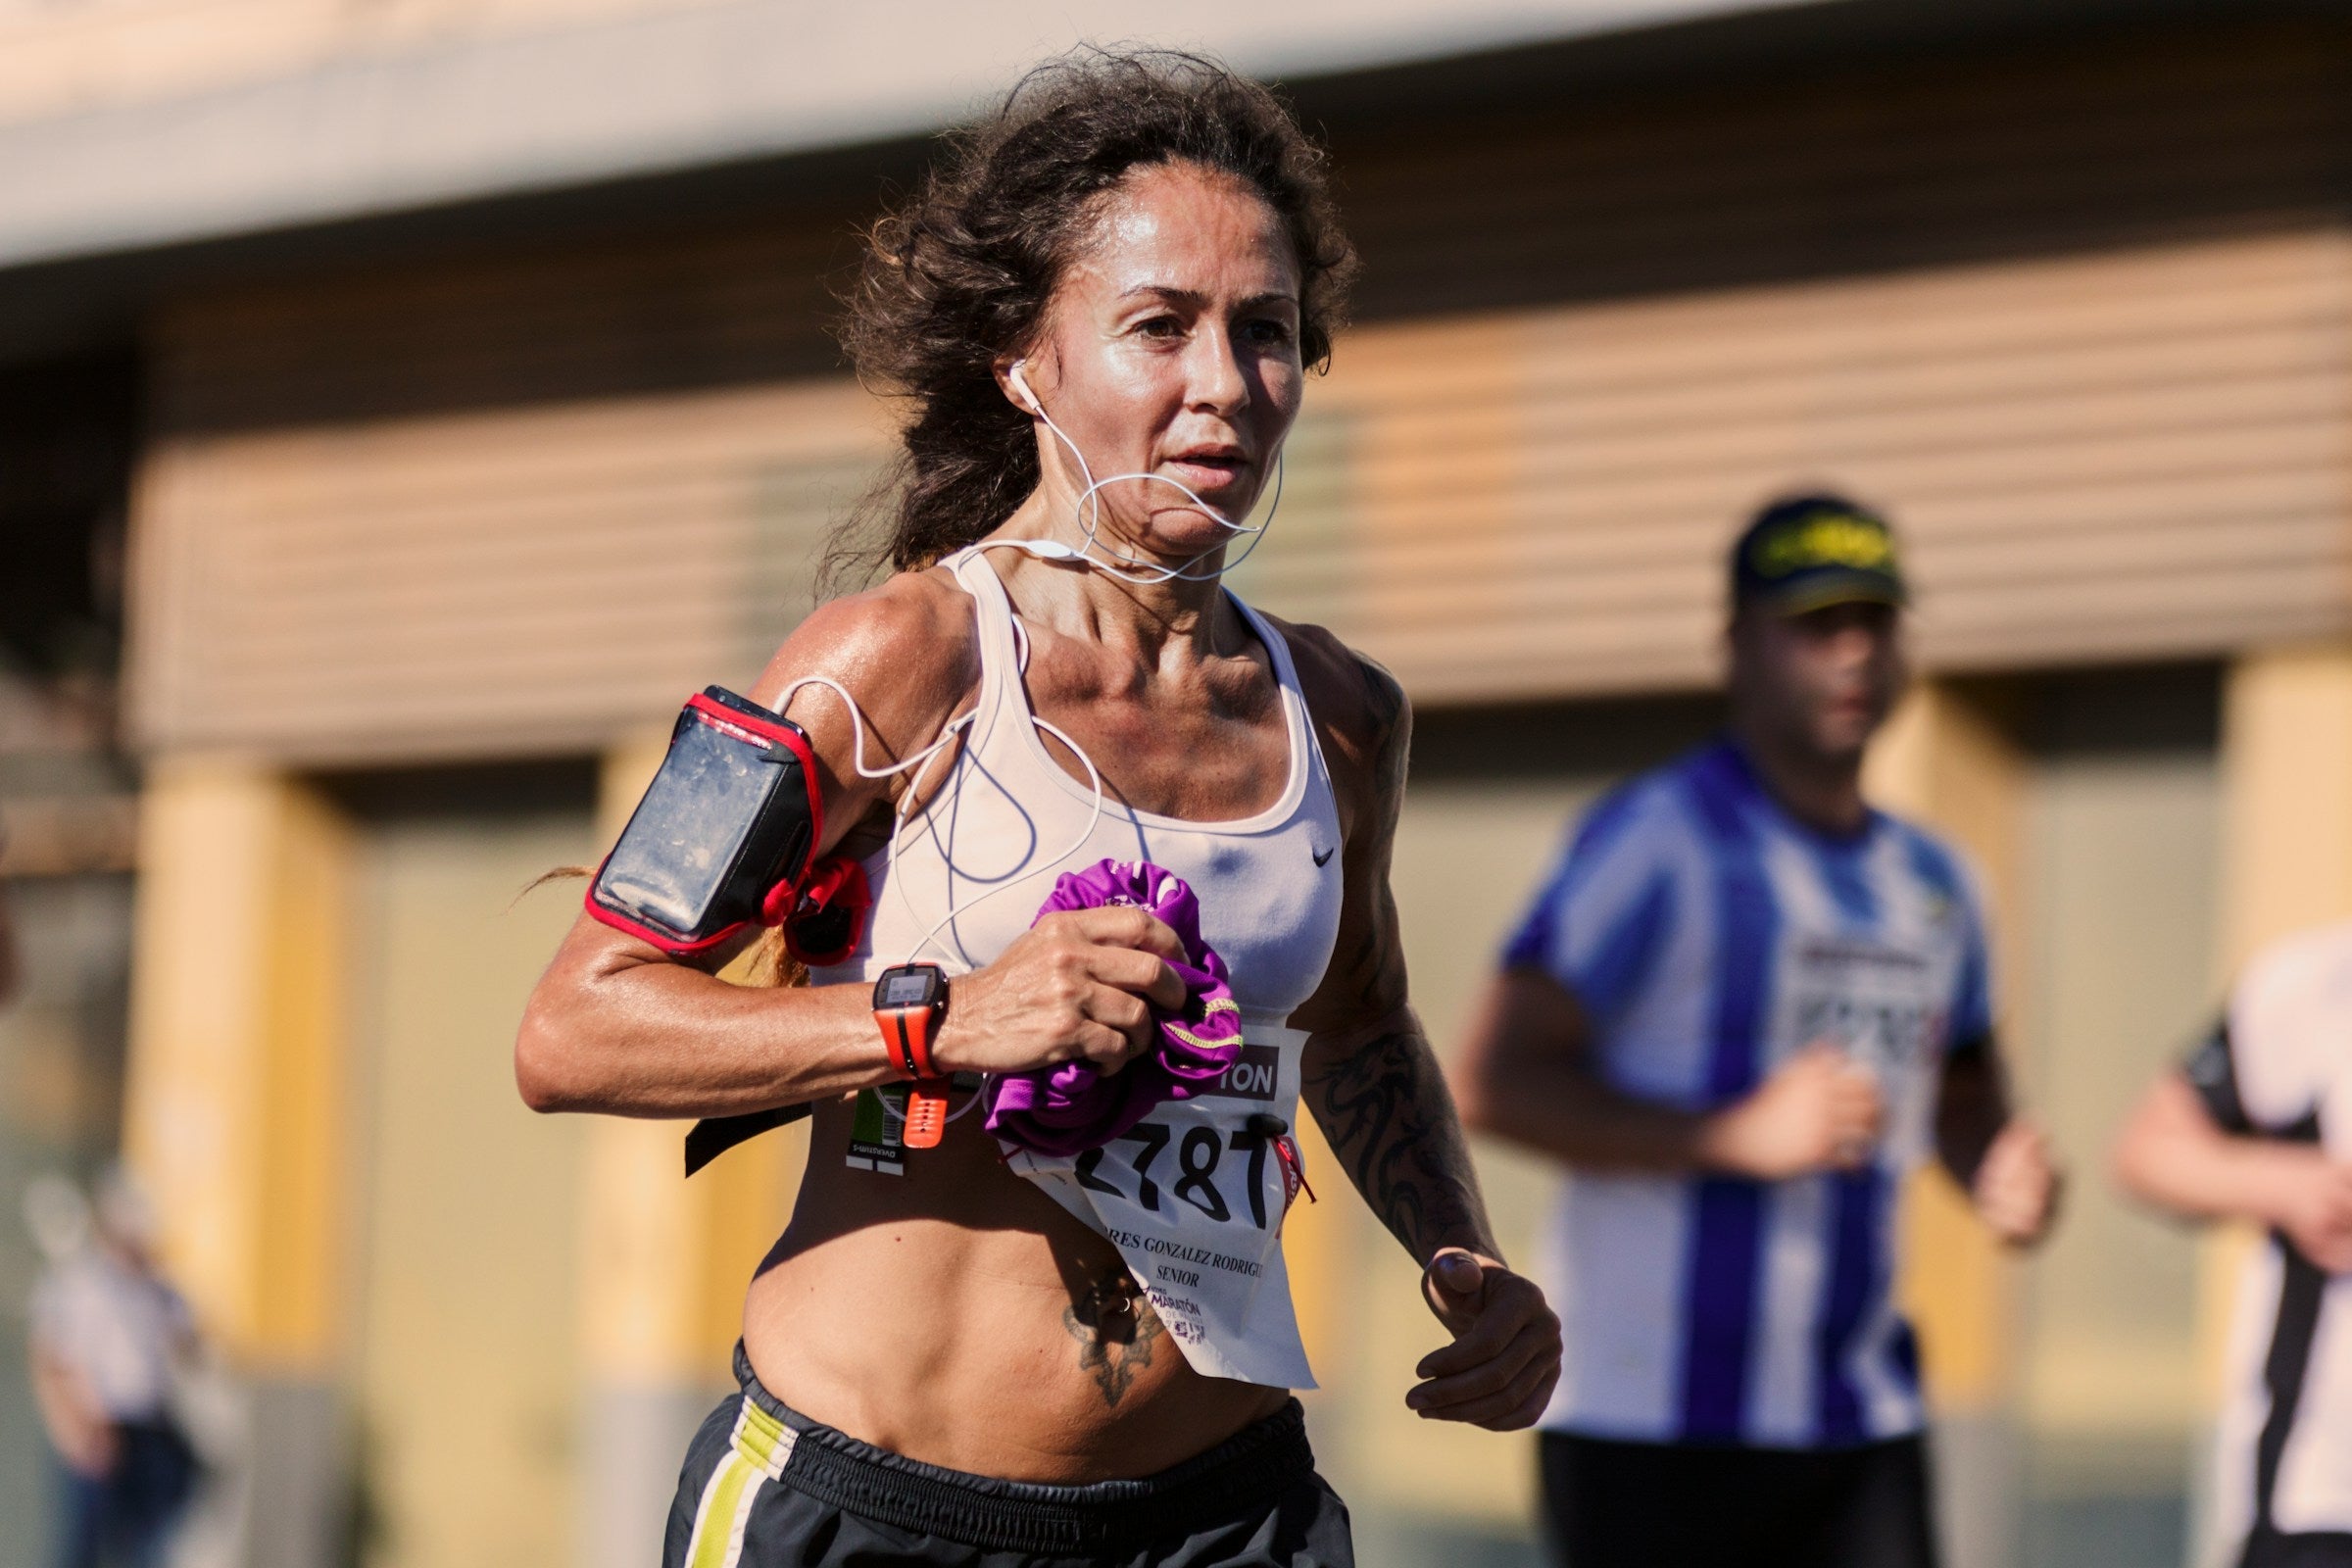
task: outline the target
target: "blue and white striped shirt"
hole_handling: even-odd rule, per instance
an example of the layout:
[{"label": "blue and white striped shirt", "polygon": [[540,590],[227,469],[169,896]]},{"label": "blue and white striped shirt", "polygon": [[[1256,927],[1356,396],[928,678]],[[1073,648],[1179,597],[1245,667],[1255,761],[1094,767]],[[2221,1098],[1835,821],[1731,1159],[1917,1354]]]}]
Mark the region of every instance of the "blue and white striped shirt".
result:
[{"label": "blue and white striped shirt", "polygon": [[1567,1333],[1566,1369],[1544,1427],[1608,1439],[1826,1448],[1908,1434],[1922,1425],[1915,1339],[1892,1302],[1898,1199],[1903,1176],[1928,1155],[1943,1053],[1986,1034],[1990,1023],[1985,946],[1976,894],[1955,854],[1921,829],[1878,812],[1851,838],[1803,826],[1773,802],[1736,747],[1721,741],[1619,788],[1591,811],[1504,955],[1505,966],[1543,969],[1576,995],[1592,1019],[1594,1070],[1629,1097],[1698,1111],[1737,1101],[1810,1041],[1834,1042],[1878,1075],[1888,1117],[1875,1161],[1858,1170],[1767,1184],[1728,1178],[1569,1173],[1540,1273]]}]

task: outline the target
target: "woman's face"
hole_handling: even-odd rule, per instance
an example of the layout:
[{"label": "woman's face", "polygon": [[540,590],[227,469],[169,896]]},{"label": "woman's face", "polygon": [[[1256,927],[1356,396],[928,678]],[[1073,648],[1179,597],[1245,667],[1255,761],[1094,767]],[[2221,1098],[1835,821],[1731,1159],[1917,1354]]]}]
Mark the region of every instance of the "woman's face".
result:
[{"label": "woman's face", "polygon": [[[1290,241],[1270,206],[1239,180],[1189,164],[1137,169],[1102,204],[1094,236],[1057,281],[1039,341],[1022,366],[1022,375],[1052,417],[1081,450],[1095,476],[1147,471],[1179,482],[1234,523],[1245,519],[1258,499],[1300,402],[1299,272]],[[1129,549],[1173,563],[1193,558],[1234,537],[1174,485],[1134,479],[1101,489],[1102,528]],[[1069,452],[1040,421],[1037,431],[1046,482],[1073,501],[1086,483]],[[998,372],[1009,398],[1026,409],[1027,401],[1009,379],[1010,360]]]}]

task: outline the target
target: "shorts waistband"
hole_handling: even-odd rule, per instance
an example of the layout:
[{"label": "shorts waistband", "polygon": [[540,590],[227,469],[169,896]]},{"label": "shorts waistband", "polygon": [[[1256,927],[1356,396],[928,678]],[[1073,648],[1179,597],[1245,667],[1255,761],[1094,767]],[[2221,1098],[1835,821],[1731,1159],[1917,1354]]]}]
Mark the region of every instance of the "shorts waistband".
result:
[{"label": "shorts waistband", "polygon": [[1077,1485],[1027,1483],[966,1473],[908,1459],[819,1423],[786,1406],[760,1384],[739,1343],[733,1364],[744,1397],[796,1435],[778,1478],[781,1483],[838,1508],[888,1526],[937,1536],[990,1551],[1080,1556],[1196,1531],[1203,1522],[1246,1511],[1313,1474],[1314,1461],[1298,1399],[1200,1455],[1151,1477]]}]

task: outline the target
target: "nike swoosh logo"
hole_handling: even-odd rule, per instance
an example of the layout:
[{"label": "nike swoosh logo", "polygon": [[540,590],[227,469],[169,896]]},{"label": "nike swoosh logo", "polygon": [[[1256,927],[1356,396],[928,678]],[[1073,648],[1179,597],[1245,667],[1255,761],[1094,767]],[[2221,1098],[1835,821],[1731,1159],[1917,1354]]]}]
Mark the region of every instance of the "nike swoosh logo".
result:
[{"label": "nike swoosh logo", "polygon": [[1336,846],[1332,849],[1327,849],[1313,855],[1314,864],[1318,867],[1325,865],[1336,852]]}]

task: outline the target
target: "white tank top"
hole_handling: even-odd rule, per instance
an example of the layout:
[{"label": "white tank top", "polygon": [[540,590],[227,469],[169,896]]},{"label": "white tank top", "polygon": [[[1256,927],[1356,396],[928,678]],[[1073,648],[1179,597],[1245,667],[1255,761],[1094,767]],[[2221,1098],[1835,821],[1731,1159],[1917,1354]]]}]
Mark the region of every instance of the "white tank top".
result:
[{"label": "white tank top", "polygon": [[[1090,832],[1095,791],[1054,760],[1034,724],[1022,678],[1026,638],[986,552],[965,550],[944,562],[974,602],[981,662],[980,689],[968,738],[943,787],[903,826],[895,859],[884,850],[864,861],[875,902],[865,935],[845,961],[813,971],[815,983],[871,982],[884,969],[912,960],[938,962],[952,975],[988,964],[1031,925],[1058,876],[1108,859],[1151,861],[1182,878],[1199,896],[1201,935],[1226,961],[1244,1028],[1244,1056],[1210,1095],[1166,1106],[1108,1149],[1062,1160],[1008,1150],[1008,1163],[1115,1244],[1190,1361],[1202,1373],[1284,1387],[1313,1387],[1295,1324],[1278,1240],[1287,1188],[1264,1117],[1295,1127],[1302,1037],[1287,1020],[1320,984],[1333,953],[1342,907],[1341,832],[1330,778],[1284,636],[1237,597],[1233,599],[1265,647],[1280,687],[1289,754],[1288,777],[1277,801],[1251,817],[1202,823],[1139,810],[1107,796]],[[953,907],[956,912],[922,953],[914,950]]]}]

